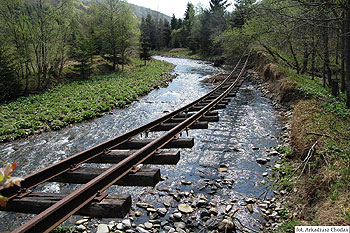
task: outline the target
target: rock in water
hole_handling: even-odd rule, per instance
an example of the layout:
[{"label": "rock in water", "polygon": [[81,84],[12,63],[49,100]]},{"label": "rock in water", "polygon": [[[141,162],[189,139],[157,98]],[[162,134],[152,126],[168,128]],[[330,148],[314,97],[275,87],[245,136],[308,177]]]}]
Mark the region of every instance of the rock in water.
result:
[{"label": "rock in water", "polygon": [[229,233],[232,232],[236,232],[236,228],[234,223],[231,221],[227,219],[224,219],[219,225],[219,227],[218,227],[220,231]]},{"label": "rock in water", "polygon": [[194,211],[192,207],[187,204],[182,204],[178,205],[179,212],[180,211],[183,213],[192,213]]}]

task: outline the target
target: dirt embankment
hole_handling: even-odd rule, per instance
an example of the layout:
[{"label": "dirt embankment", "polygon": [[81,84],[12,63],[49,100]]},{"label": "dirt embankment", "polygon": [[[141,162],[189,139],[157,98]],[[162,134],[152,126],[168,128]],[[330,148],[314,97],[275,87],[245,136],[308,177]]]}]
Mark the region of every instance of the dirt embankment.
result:
[{"label": "dirt embankment", "polygon": [[[282,158],[284,170],[281,180],[278,185],[287,185],[290,192],[288,196],[288,205],[289,212],[286,221],[290,223],[290,228],[293,225],[309,225],[313,224],[334,226],[350,224],[350,205],[349,203],[350,197],[347,190],[347,182],[343,173],[350,167],[350,163],[345,165],[343,160],[336,156],[347,150],[340,145],[347,145],[348,134],[342,131],[350,125],[333,114],[326,111],[320,102],[311,98],[305,98],[291,77],[288,77],[281,72],[278,66],[269,60],[267,56],[262,52],[256,52],[251,59],[252,65],[263,83],[264,88],[269,90],[271,98],[288,109],[292,109],[293,113],[289,120],[291,124],[290,133],[290,145],[292,153]],[[333,151],[329,151],[331,147],[328,145],[340,140],[344,140]]]}]

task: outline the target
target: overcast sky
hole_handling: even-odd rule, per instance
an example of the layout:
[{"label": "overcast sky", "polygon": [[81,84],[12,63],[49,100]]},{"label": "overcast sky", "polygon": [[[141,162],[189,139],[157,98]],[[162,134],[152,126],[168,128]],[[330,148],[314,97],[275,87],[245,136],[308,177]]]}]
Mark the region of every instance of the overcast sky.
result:
[{"label": "overcast sky", "polygon": [[[186,8],[188,2],[190,2],[196,6],[196,5],[200,4],[205,8],[209,7],[209,0],[127,0],[127,2],[131,3],[158,11],[165,14],[171,17],[174,12],[177,18],[183,18]],[[232,0],[227,1],[231,3],[235,2],[233,0]]]}]

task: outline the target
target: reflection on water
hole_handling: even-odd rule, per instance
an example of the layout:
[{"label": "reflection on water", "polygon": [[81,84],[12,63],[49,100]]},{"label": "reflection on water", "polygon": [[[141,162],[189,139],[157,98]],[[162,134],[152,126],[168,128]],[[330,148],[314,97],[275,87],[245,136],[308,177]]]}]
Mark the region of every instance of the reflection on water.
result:
[{"label": "reflection on water", "polygon": [[[263,180],[262,174],[267,168],[256,163],[256,158],[263,157],[274,147],[279,143],[277,138],[280,132],[280,125],[277,119],[277,115],[269,103],[268,99],[264,98],[251,82],[245,81],[238,92],[237,97],[230,102],[226,109],[220,110],[220,122],[209,124],[209,130],[190,130],[188,137],[195,137],[195,146],[191,149],[181,149],[181,159],[177,166],[153,166],[161,168],[161,174],[166,179],[157,186],[165,186],[170,189],[179,192],[194,190],[195,195],[199,193],[210,197],[210,201],[221,203],[234,199],[241,200],[251,195],[258,196],[266,190],[266,186],[259,183]],[[155,90],[148,95],[124,109],[117,109],[99,119],[75,125],[57,132],[50,132],[12,143],[0,144],[1,163],[17,161],[19,165],[19,170],[16,175],[22,176],[47,165],[97,144],[157,118],[165,114],[164,112],[174,110],[202,96],[211,90],[211,86],[204,85],[199,81],[206,76],[223,71],[204,62],[186,59],[157,57],[156,58],[170,62],[176,65],[174,72],[179,76],[171,82],[168,87]],[[163,201],[170,201],[169,196],[156,191],[152,188],[126,187],[111,187],[107,192],[131,193],[135,202],[139,199],[149,202],[156,207],[162,207]],[[12,224],[1,224],[0,231],[12,230],[21,224],[22,218],[27,219],[27,215],[7,213],[0,213],[1,223],[8,222]],[[255,229],[260,218],[257,213],[251,214],[243,211],[238,213],[238,217]],[[74,185],[64,185],[56,183],[42,187],[46,192],[62,192],[78,186]],[[223,185],[210,195],[213,190],[208,186],[202,187],[208,181],[214,183],[219,183],[225,180],[233,181],[232,187]],[[228,167],[227,172],[223,173],[217,172],[220,166]],[[181,180],[192,181],[192,185],[186,186],[181,184]],[[142,223],[147,219],[141,217],[135,223]],[[235,204],[239,207],[243,203],[239,202]]]}]

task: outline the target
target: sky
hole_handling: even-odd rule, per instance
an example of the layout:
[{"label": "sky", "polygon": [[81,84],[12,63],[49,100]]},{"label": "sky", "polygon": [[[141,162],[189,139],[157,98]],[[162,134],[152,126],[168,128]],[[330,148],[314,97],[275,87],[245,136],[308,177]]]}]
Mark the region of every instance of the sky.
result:
[{"label": "sky", "polygon": [[[205,8],[209,7],[209,0],[127,0],[127,2],[155,10],[170,16],[174,13],[177,18],[183,18],[187,5],[188,2],[190,2],[196,6],[196,5],[200,4]],[[230,3],[233,4],[234,0],[229,0]]]}]

